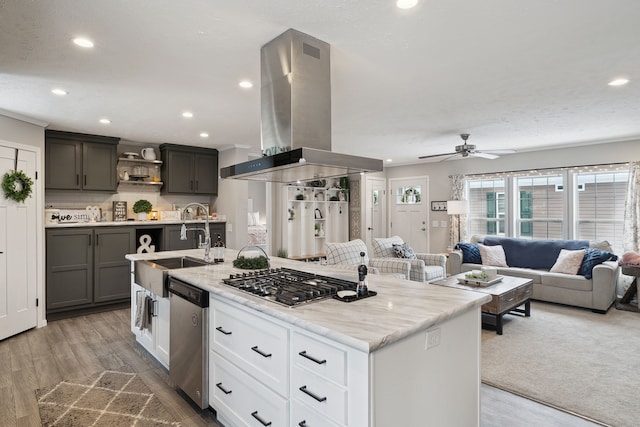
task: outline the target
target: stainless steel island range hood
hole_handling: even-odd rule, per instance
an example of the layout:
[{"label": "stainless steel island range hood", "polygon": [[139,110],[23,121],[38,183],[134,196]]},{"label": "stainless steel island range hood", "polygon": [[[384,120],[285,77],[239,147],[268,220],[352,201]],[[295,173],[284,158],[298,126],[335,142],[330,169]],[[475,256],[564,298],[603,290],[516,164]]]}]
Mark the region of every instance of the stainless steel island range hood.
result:
[{"label": "stainless steel island range hood", "polygon": [[220,169],[222,178],[229,178],[286,183],[344,176],[353,174],[383,171],[383,165],[381,160],[331,152],[331,95],[330,72],[330,47],[327,43],[295,30],[290,29],[262,47],[261,52],[261,125],[263,157]]}]

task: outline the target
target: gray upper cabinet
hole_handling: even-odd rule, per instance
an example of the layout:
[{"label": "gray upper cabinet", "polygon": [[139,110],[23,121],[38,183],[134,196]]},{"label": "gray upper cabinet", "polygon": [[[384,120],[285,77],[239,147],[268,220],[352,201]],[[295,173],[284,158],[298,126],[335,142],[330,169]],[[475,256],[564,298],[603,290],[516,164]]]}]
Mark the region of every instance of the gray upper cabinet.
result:
[{"label": "gray upper cabinet", "polygon": [[116,192],[117,184],[116,168],[117,160],[117,146],[119,138],[46,130],[45,135],[45,189],[50,190],[75,190]]},{"label": "gray upper cabinet", "polygon": [[165,182],[161,192],[168,194],[191,194],[218,195],[218,150],[169,144],[162,144],[160,148],[162,162],[162,180]]}]

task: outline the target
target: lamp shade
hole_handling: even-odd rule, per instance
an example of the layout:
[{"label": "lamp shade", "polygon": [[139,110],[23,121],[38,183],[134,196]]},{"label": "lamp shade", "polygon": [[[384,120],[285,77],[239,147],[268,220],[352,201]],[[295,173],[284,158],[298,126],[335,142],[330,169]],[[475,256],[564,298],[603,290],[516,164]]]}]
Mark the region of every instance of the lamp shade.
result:
[{"label": "lamp shade", "polygon": [[449,200],[451,201],[447,201],[447,214],[452,215],[458,215],[465,214],[468,212],[467,205],[467,201],[461,200]]}]

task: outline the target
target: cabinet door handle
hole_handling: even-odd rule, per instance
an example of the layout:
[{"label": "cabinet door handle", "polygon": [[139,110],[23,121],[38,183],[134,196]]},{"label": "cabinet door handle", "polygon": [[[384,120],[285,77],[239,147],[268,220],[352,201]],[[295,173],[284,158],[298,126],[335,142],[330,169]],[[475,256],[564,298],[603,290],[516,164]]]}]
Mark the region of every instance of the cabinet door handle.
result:
[{"label": "cabinet door handle", "polygon": [[99,244],[99,234],[96,234],[95,245],[98,246]]},{"label": "cabinet door handle", "polygon": [[79,186],[79,174],[76,174],[76,185]]},{"label": "cabinet door handle", "polygon": [[195,191],[198,191],[199,183],[200,182],[196,180],[195,183]]},{"label": "cabinet door handle", "polygon": [[265,421],[260,417],[258,415],[258,411],[254,411],[251,415],[253,417],[257,420],[264,426],[270,426],[272,423],[269,421]]},{"label": "cabinet door handle", "polygon": [[84,184],[86,187],[87,183],[87,176],[85,173],[84,178]]},{"label": "cabinet door handle", "polygon": [[306,420],[304,420],[300,422],[298,424],[299,427],[306,427]]},{"label": "cabinet door handle", "polygon": [[265,353],[258,348],[258,346],[255,346],[250,349],[252,350],[264,357],[267,358],[272,356],[272,354],[270,352],[269,354]]},{"label": "cabinet door handle", "polygon": [[326,359],[320,360],[306,354],[306,351],[301,351],[303,352],[299,352],[299,355],[312,361],[318,364],[324,364],[326,363]]},{"label": "cabinet door handle", "polygon": [[192,179],[190,182],[190,190],[193,190],[194,188],[194,182]]},{"label": "cabinet door handle", "polygon": [[232,333],[233,332],[226,331],[220,326],[216,328],[216,330],[224,334],[225,335],[231,335]]},{"label": "cabinet door handle", "polygon": [[327,398],[325,397],[320,397],[311,392],[307,390],[307,386],[305,385],[301,387],[300,386],[299,390],[306,394],[310,396],[319,402],[323,402],[327,400]]},{"label": "cabinet door handle", "polygon": [[218,383],[217,382],[216,387],[217,387],[227,395],[232,393],[232,390],[228,390],[226,389],[222,386],[222,382]]}]

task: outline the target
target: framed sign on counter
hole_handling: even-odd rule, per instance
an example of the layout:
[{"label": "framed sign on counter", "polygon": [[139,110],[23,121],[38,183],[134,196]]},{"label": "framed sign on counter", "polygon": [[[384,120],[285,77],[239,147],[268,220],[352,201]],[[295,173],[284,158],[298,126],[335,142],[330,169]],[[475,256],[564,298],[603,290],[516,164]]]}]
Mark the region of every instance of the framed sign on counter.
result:
[{"label": "framed sign on counter", "polygon": [[127,202],[125,201],[116,201],[114,202],[113,203],[113,221],[126,221],[127,219]]}]

